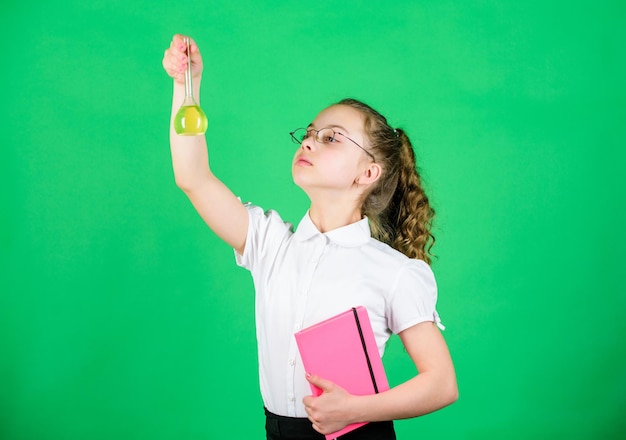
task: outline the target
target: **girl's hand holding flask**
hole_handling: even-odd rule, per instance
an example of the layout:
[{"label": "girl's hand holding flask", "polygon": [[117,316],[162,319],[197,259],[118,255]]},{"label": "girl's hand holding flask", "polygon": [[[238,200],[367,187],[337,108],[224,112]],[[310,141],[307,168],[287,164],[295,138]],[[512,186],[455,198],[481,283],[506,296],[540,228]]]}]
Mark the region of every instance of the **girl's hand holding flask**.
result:
[{"label": "girl's hand holding flask", "polygon": [[195,77],[199,82],[203,68],[202,58],[200,54],[197,46],[190,37],[175,35],[163,59],[163,66],[166,71],[176,82],[185,86],[185,97],[183,102],[174,119],[174,127],[177,134],[182,135],[201,135],[205,133],[208,125],[207,117],[195,98],[192,80]]}]

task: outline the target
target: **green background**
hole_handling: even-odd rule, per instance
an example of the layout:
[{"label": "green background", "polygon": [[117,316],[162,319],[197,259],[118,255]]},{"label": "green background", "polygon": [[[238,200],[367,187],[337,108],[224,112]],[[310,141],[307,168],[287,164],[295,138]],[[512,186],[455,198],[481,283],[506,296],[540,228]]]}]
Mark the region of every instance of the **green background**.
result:
[{"label": "green background", "polygon": [[[299,222],[308,200],[291,181],[290,164],[294,148],[286,133],[311,121],[323,107],[348,95],[367,101],[411,135],[438,218],[435,270],[440,290],[439,308],[458,375],[460,400],[436,414],[396,423],[399,438],[485,439],[506,438],[623,438],[626,433],[626,290],[624,284],[624,166],[626,5],[621,1],[317,1],[88,1],[68,0],[64,2],[5,2],[0,6],[2,98],[0,181],[0,439],[179,439],[264,438],[262,404],[258,393],[252,283],[248,272],[235,266],[231,251],[207,229],[173,181],[168,146],[171,83],[160,63],[173,33],[188,33],[198,41],[205,59],[202,104],[209,117],[208,140],[214,171],[244,200],[278,210],[288,221]],[[393,339],[384,360],[392,385],[415,373],[397,338]]]}]

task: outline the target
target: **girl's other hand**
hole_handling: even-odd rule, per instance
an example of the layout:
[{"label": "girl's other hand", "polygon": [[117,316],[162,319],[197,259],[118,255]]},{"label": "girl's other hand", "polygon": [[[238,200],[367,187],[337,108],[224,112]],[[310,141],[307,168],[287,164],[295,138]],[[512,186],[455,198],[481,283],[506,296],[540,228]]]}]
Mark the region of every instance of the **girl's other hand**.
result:
[{"label": "girl's other hand", "polygon": [[[179,83],[184,84],[185,73],[189,59],[186,48],[185,36],[176,33],[173,38],[168,49],[165,51],[162,64],[167,74]],[[203,61],[198,47],[192,38],[190,44],[192,73],[192,77],[196,78],[200,77],[203,69]]]},{"label": "girl's other hand", "polygon": [[321,395],[317,396],[307,396],[302,400],[309,419],[312,423],[315,430],[323,434],[329,434],[340,430],[352,422],[349,413],[351,395],[346,390],[334,383],[314,375],[306,375],[307,380],[321,391]]}]

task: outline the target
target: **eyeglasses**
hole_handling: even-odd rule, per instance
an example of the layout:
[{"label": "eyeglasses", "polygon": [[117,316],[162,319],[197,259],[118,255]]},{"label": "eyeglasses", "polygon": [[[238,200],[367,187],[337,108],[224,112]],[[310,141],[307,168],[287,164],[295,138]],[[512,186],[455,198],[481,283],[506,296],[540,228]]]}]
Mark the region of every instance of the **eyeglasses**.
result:
[{"label": "eyeglasses", "polygon": [[347,139],[361,149],[372,158],[375,163],[375,158],[371,153],[356,142],[342,133],[334,131],[332,128],[323,128],[319,130],[316,130],[312,128],[299,128],[290,133],[293,142],[299,145],[306,139],[314,134],[316,141],[322,144],[329,144],[337,142],[336,136],[340,135]]}]

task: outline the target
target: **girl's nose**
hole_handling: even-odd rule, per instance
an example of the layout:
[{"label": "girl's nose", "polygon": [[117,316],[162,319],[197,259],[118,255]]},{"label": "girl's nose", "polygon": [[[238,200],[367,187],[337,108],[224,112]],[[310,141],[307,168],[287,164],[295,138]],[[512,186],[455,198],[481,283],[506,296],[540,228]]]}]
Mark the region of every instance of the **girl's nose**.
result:
[{"label": "girl's nose", "polygon": [[313,151],[315,147],[315,139],[313,136],[309,136],[302,141],[301,145],[301,149],[304,149],[309,151]]}]

